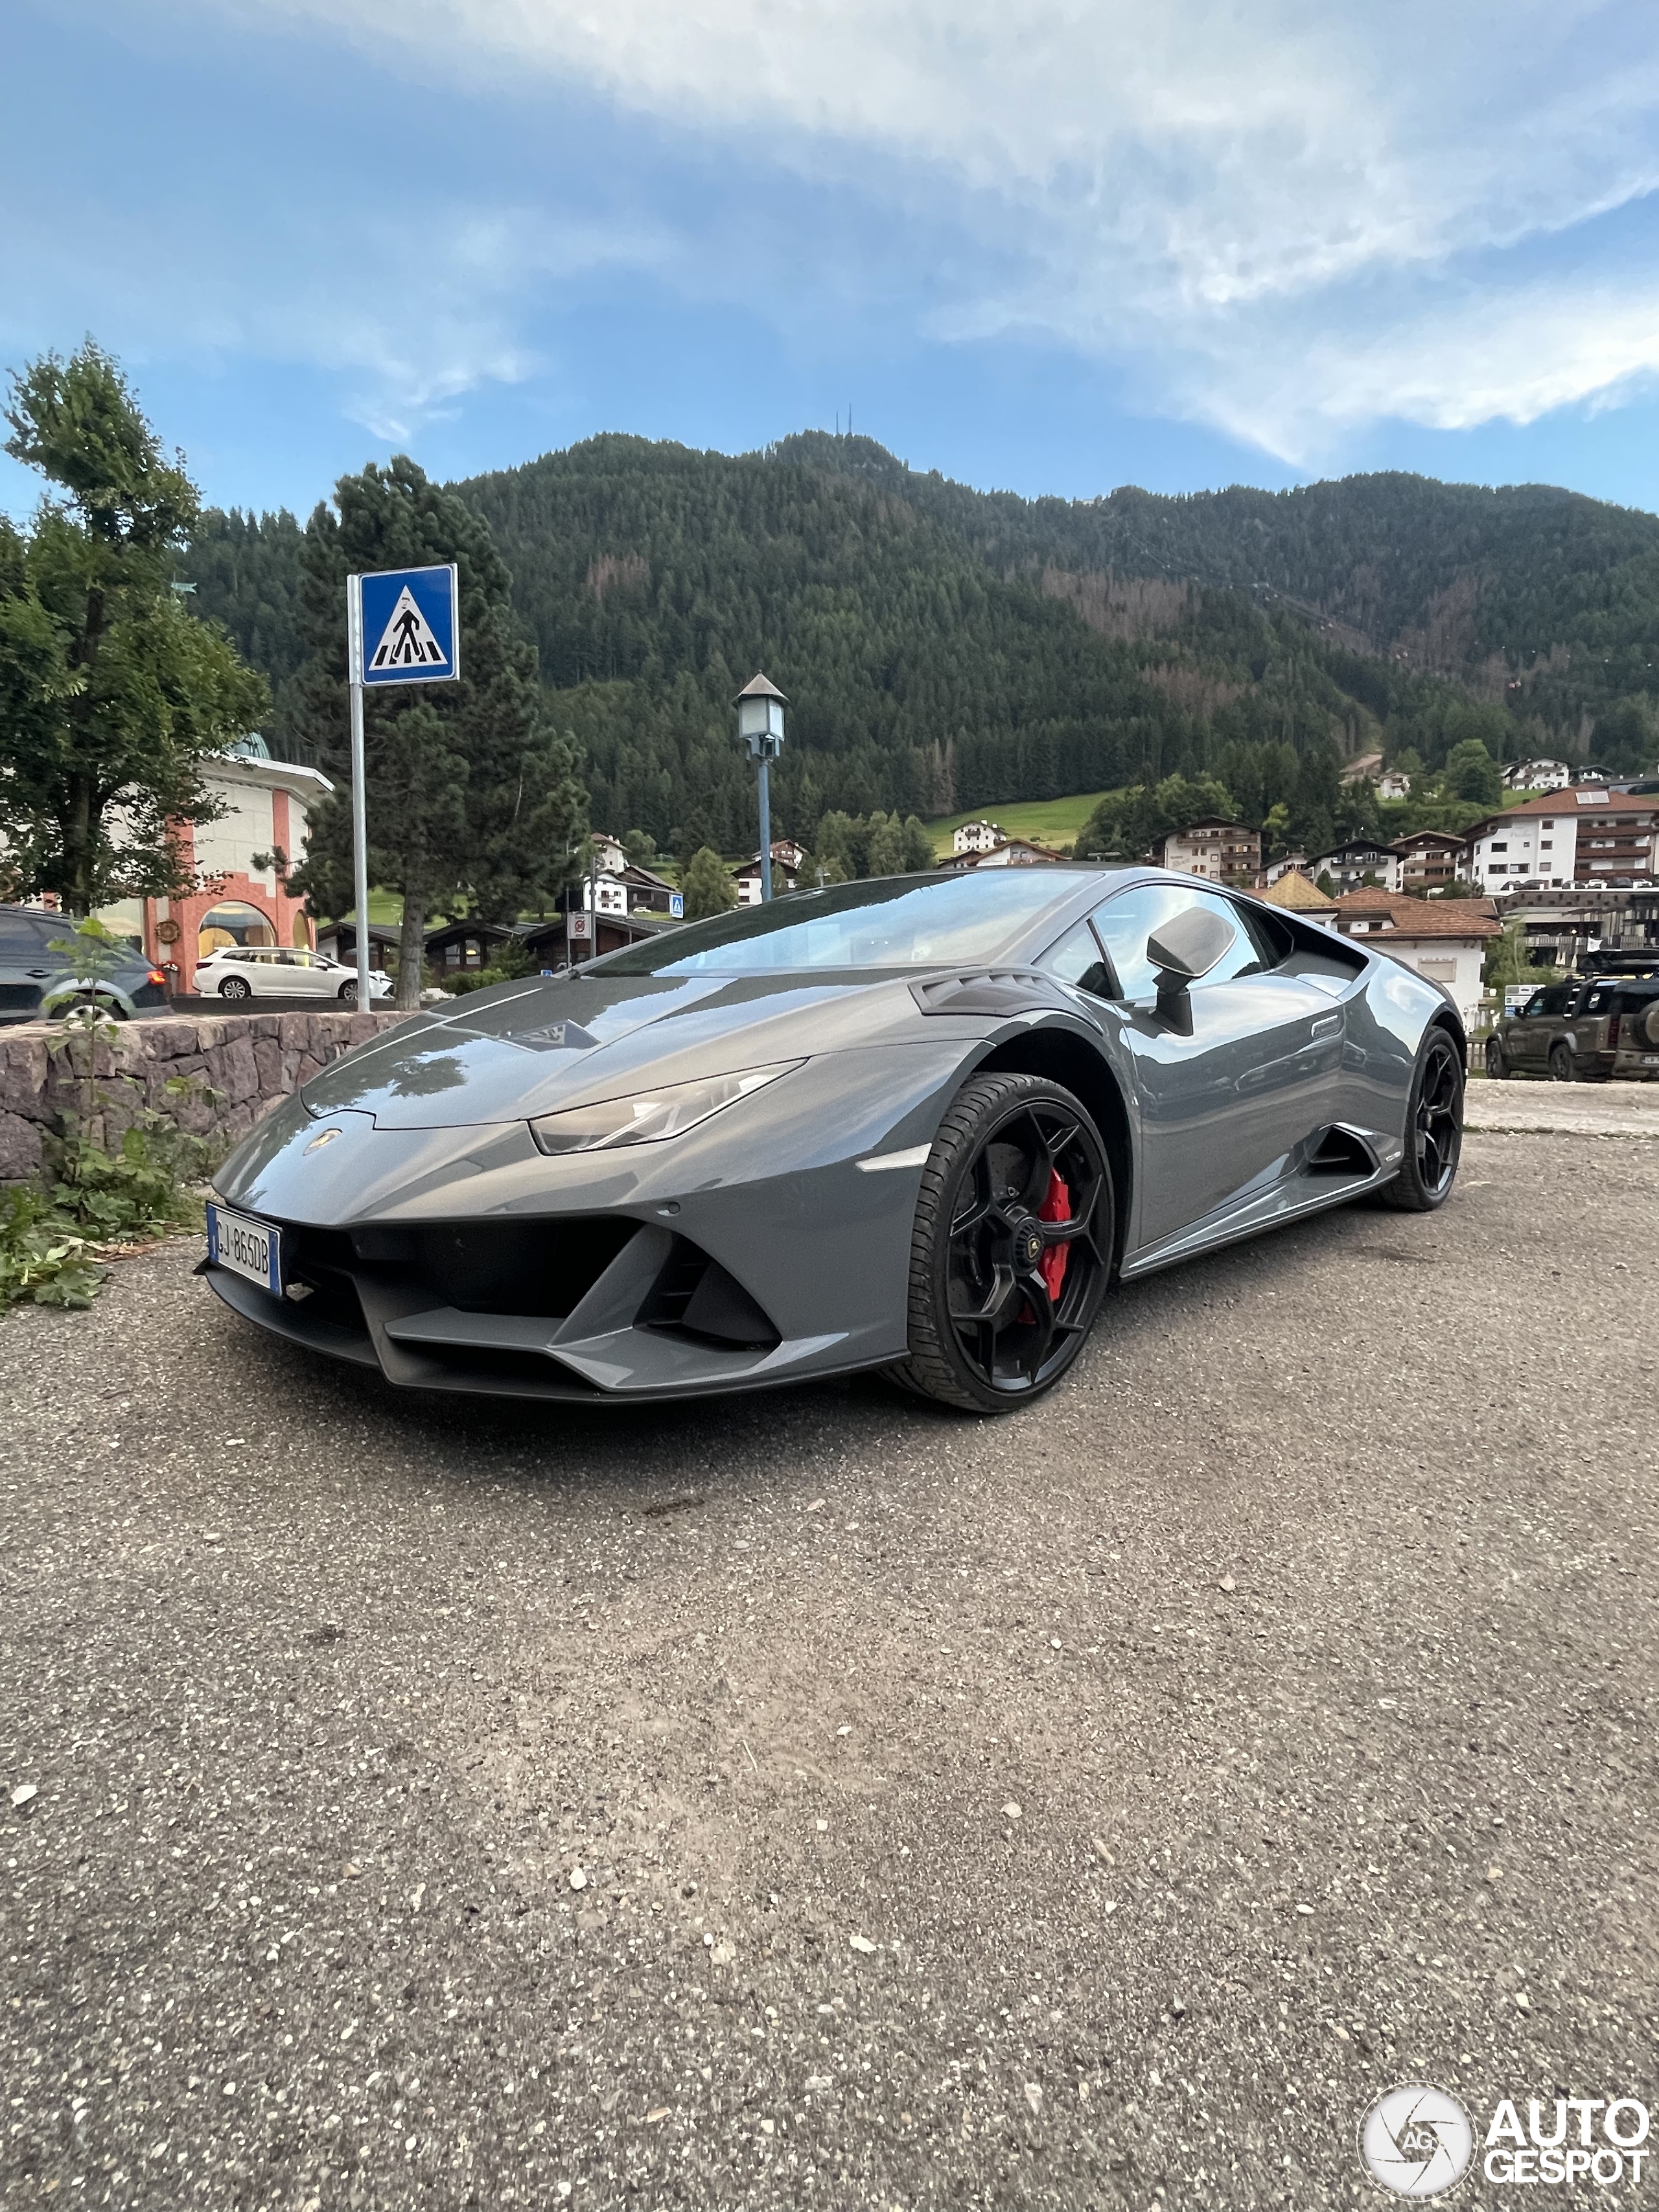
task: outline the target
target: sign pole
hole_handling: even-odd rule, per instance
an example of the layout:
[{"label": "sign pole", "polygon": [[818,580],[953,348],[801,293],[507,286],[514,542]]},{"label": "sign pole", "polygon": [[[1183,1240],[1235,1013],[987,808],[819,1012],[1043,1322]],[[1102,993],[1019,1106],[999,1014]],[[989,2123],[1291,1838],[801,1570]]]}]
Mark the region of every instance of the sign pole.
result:
[{"label": "sign pole", "polygon": [[372,1004],[369,979],[368,884],[361,577],[353,575],[348,580],[349,678],[350,719],[354,882],[356,924],[357,1011],[368,1011]]}]

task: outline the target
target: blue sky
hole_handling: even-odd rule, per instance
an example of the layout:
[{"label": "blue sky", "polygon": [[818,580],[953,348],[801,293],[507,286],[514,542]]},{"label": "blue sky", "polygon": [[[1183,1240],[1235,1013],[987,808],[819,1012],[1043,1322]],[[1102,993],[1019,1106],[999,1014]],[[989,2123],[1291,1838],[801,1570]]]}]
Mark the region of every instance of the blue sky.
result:
[{"label": "blue sky", "polygon": [[[1659,28],[1652,5],[1584,0],[4,0],[6,68],[0,82],[0,364],[94,335],[124,361],[149,414],[216,503],[307,509],[342,471],[403,449],[441,477],[508,465],[607,428],[737,451],[846,416],[909,461],[982,485],[1085,497],[1130,481],[1165,491],[1401,467],[1481,482],[1554,481],[1625,503],[1659,508]],[[0,458],[0,504],[26,512],[33,482]]]}]

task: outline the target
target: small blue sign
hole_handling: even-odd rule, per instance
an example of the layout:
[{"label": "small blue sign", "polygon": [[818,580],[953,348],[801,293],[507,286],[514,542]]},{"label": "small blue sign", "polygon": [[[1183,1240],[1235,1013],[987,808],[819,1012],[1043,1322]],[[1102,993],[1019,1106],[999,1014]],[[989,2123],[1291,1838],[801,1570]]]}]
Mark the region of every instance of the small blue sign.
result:
[{"label": "small blue sign", "polygon": [[353,675],[365,685],[449,681],[459,678],[458,572],[454,564],[364,574],[350,580],[353,594]]},{"label": "small blue sign", "polygon": [[672,892],[669,900],[669,912],[672,919],[684,919],[684,895],[679,892]]}]

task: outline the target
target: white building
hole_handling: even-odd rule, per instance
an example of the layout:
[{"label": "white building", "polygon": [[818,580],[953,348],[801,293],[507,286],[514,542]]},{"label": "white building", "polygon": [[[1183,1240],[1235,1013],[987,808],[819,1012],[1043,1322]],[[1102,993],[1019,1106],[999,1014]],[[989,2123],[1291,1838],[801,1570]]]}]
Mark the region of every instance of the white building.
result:
[{"label": "white building", "polygon": [[1338,901],[1336,925],[1340,933],[1364,942],[1368,950],[1379,951],[1449,990],[1466,1025],[1473,1026],[1478,1018],[1482,997],[1484,956],[1489,942],[1502,928],[1485,901],[1421,900],[1365,888]]},{"label": "white building", "polygon": [[1363,888],[1364,877],[1371,875],[1382,888],[1394,892],[1401,887],[1401,857],[1391,847],[1366,840],[1352,840],[1307,860],[1304,871],[1316,884],[1322,875],[1329,878],[1338,894]]},{"label": "white building", "polygon": [[1562,888],[1578,883],[1651,881],[1656,874],[1655,836],[1659,825],[1659,797],[1611,793],[1605,786],[1581,784],[1540,794],[1474,825],[1468,833],[1464,872],[1484,891],[1493,894],[1539,886]]},{"label": "white building", "polygon": [[1404,799],[1409,796],[1412,787],[1412,777],[1397,770],[1387,770],[1378,778],[1376,787],[1379,798],[1383,800],[1395,801]]},{"label": "white building", "polygon": [[957,854],[988,852],[1005,841],[1005,834],[998,824],[982,819],[960,827],[952,835],[952,850]]},{"label": "white building", "polygon": [[[805,848],[791,839],[775,841],[771,848],[772,874],[775,893],[793,890],[799,883],[800,866],[805,856]],[[763,902],[763,884],[759,853],[732,872],[740,907],[756,907]]]},{"label": "white building", "polygon": [[1505,789],[1547,793],[1567,788],[1571,781],[1571,772],[1567,763],[1557,760],[1534,759],[1510,766],[1504,769],[1502,778]]}]

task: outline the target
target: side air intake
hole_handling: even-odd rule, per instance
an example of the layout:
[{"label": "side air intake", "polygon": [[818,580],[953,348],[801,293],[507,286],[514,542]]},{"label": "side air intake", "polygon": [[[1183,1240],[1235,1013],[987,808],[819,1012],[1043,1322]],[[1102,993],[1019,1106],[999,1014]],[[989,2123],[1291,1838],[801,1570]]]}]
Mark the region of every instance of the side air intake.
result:
[{"label": "side air intake", "polygon": [[1334,1178],[1368,1177],[1378,1172],[1378,1160],[1370,1144],[1360,1133],[1345,1125],[1334,1125],[1326,1131],[1307,1162],[1306,1171],[1311,1175]]}]

